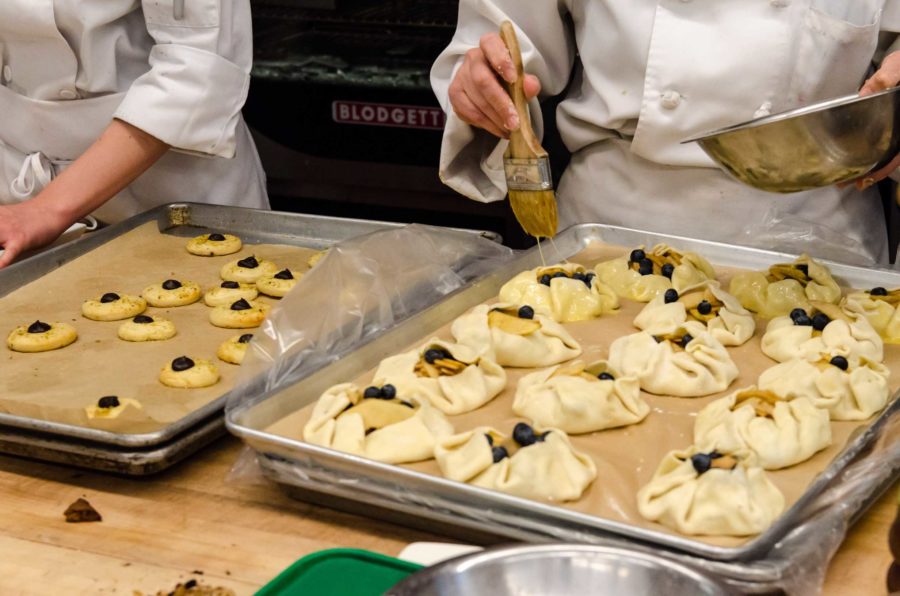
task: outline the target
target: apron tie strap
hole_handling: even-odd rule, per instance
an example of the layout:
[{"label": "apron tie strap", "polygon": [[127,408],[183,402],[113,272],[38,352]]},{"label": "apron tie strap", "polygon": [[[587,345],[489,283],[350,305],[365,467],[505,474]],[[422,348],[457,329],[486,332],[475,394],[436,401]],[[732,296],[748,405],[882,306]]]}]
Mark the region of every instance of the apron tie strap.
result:
[{"label": "apron tie strap", "polygon": [[52,166],[46,156],[38,152],[27,155],[18,174],[10,183],[11,194],[16,198],[23,201],[32,198],[45,188],[53,178]]}]

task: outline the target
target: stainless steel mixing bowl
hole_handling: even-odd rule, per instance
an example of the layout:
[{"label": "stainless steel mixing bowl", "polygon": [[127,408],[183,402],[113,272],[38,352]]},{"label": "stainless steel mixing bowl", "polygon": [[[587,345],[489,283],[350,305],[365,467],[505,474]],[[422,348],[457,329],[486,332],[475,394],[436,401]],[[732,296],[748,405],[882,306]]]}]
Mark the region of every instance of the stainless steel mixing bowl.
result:
[{"label": "stainless steel mixing bowl", "polygon": [[459,557],[420,571],[399,583],[385,594],[393,596],[466,596],[479,595],[502,596],[539,596],[605,595],[654,596],[661,595],[724,596],[730,593],[724,585],[705,574],[659,556],[617,547],[581,545],[554,545],[550,544],[501,547]]},{"label": "stainless steel mixing bowl", "polygon": [[900,87],[862,97],[852,95],[757,119],[711,132],[683,142],[697,142],[712,159],[740,181],[762,190],[779,193],[788,193],[826,186],[855,179],[892,159],[900,148],[900,92]]}]

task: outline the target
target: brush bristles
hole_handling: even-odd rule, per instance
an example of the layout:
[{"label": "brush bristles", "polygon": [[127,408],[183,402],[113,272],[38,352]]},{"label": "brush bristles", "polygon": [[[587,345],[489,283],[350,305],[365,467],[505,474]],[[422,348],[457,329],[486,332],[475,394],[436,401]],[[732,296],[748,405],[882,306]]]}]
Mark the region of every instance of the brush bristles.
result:
[{"label": "brush bristles", "polygon": [[509,198],[512,209],[516,218],[526,233],[537,238],[544,237],[551,238],[556,235],[558,224],[557,204],[553,189],[542,191],[509,191]]}]

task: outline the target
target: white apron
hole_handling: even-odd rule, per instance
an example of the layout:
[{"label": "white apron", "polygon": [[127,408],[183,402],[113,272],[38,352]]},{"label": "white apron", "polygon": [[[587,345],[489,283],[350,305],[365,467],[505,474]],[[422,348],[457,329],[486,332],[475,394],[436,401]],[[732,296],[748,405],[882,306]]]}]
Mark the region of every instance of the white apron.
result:
[{"label": "white apron", "polygon": [[[680,145],[681,140],[719,127],[855,91],[863,81],[875,51],[880,29],[896,30],[900,24],[900,3],[896,0],[740,0],[541,0],[525,3],[509,0],[461,0],[459,25],[453,41],[435,63],[431,82],[449,114],[441,155],[441,180],[468,197],[483,201],[502,200],[506,193],[501,154],[506,144],[465,124],[450,110],[446,90],[466,50],[478,44],[479,37],[509,17],[518,27],[526,70],[539,76],[545,96],[563,92],[573,68],[576,76],[556,114],[559,132],[573,156],[558,190],[562,226],[583,222],[597,222],[815,255],[863,265],[887,260],[885,222],[877,191],[828,188],[789,195],[769,194],[740,184],[718,169],[697,145]],[[535,101],[531,110],[540,129],[540,113]],[[560,13],[570,15],[574,26],[568,27]]]},{"label": "white apron", "polygon": [[[138,10],[138,3],[131,0],[108,0],[106,5],[89,0],[3,0],[0,4],[0,205],[31,199],[95,141],[107,127],[126,98],[130,81],[150,70],[150,49],[154,41],[144,30],[135,35],[135,25],[144,26]],[[256,150],[245,124],[237,113],[231,146],[221,151],[234,153],[232,159],[202,155],[190,146],[170,150],[144,174],[94,213],[99,220],[112,223],[165,203],[183,201],[214,203],[268,209],[264,175]],[[106,38],[125,48],[115,80],[108,80],[106,64],[82,64],[91,47],[77,55],[57,24],[57,16],[88,21],[93,17],[102,22],[103,11],[112,8],[122,31],[102,30],[93,43],[101,48]],[[240,86],[239,68],[227,71]],[[117,56],[103,53],[103,60],[120,60]],[[121,41],[130,34],[134,38],[131,44]],[[198,70],[197,77],[211,75]],[[179,97],[174,97],[171,104],[178,105]],[[198,49],[184,46],[186,52]],[[99,71],[92,80],[93,70]]]}]

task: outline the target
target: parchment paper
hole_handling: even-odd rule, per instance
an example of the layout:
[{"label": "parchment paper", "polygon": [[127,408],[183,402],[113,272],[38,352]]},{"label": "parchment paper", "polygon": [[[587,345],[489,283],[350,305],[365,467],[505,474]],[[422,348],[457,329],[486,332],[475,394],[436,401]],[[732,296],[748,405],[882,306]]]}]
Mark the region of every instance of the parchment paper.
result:
[{"label": "parchment paper", "polygon": [[[265,244],[245,245],[239,253],[216,257],[199,257],[186,252],[187,238],[160,233],[155,222],[147,222],[0,299],[0,332],[5,337],[13,328],[39,320],[71,323],[80,335],[76,342],[64,348],[40,353],[16,353],[7,348],[4,341],[0,363],[0,412],[43,420],[132,434],[158,431],[228,392],[237,380],[239,366],[220,361],[215,355],[219,345],[234,334],[251,333],[255,330],[221,329],[208,322],[209,307],[201,300],[191,305],[172,308],[148,308],[145,314],[162,316],[174,322],[178,335],[166,341],[130,342],[119,339],[116,332],[122,321],[100,323],[81,316],[82,301],[110,292],[138,295],[148,286],[170,278],[199,283],[203,291],[221,282],[218,271],[227,262],[252,255],[274,261],[279,267],[302,273],[310,270],[305,261],[317,250],[294,246]],[[181,355],[212,360],[220,370],[221,380],[211,387],[194,389],[167,388],[157,380],[163,365]],[[136,399],[143,405],[141,410],[129,407],[116,419],[88,419],[84,409],[105,395]],[[260,301],[275,305],[279,300],[260,295]]]},{"label": "parchment paper", "polygon": [[[640,424],[571,437],[575,449],[593,456],[599,475],[580,500],[559,504],[565,508],[674,535],[680,534],[662,525],[645,520],[637,511],[636,494],[651,478],[663,456],[670,450],[686,447],[692,443],[694,420],[697,412],[712,401],[755,382],[762,371],[776,364],[760,351],[760,341],[768,321],[757,317],[757,327],[754,337],[742,346],[728,349],[741,374],[726,391],[702,398],[681,398],[641,394],[651,407],[651,413]],[[825,469],[855,433],[868,424],[864,422],[832,422],[833,444],[805,462],[787,469],[766,472],[786,498],[786,510],[799,499],[817,474]],[[619,312],[595,320],[565,324],[566,329],[581,343],[584,353],[579,359],[589,362],[607,357],[610,343],[618,337],[637,332],[631,321],[645,305],[622,298]],[[535,369],[506,368],[508,375],[507,387],[499,396],[478,410],[448,418],[459,433],[481,425],[490,425],[509,435],[517,422],[527,421],[513,414],[512,405],[518,380]],[[302,429],[311,416],[312,404],[271,425],[268,432],[302,441]],[[595,243],[568,260],[590,267],[599,262],[626,254],[630,249]],[[890,384],[892,393],[900,386],[900,346],[885,344],[885,362],[893,373]],[[754,538],[692,536],[688,538],[723,547],[736,547]],[[402,467],[439,476],[440,472],[434,459]],[[423,334],[422,339],[408,348],[416,348],[433,336],[452,341],[448,324],[433,333]],[[718,277],[725,289],[736,269],[716,267]],[[365,387],[375,374],[374,368],[354,381]]]}]

